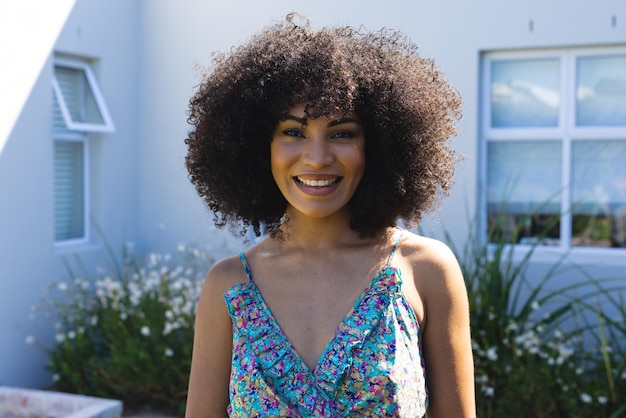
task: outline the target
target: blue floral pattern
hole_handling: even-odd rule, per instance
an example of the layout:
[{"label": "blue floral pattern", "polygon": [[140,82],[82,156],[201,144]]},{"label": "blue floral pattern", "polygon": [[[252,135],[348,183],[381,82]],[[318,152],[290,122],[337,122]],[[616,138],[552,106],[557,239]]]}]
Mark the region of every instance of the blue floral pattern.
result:
[{"label": "blue floral pattern", "polygon": [[[228,412],[231,417],[266,417],[270,416],[291,417],[311,416],[320,417],[423,417],[426,412],[428,400],[422,356],[419,325],[414,313],[401,291],[401,271],[387,264],[372,281],[371,285],[360,296],[331,339],[314,370],[310,371],[281,329],[263,299],[252,278],[246,257],[242,252],[241,258],[249,280],[231,288],[224,295],[233,323],[233,351]],[[393,255],[398,244],[396,243],[389,258]]]}]

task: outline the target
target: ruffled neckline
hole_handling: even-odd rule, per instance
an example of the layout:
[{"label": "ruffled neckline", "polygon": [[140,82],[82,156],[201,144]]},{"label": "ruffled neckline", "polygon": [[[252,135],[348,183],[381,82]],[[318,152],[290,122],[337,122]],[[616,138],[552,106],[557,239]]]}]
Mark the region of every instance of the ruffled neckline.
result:
[{"label": "ruffled neckline", "polygon": [[[344,374],[350,369],[353,361],[352,351],[360,348],[385,313],[387,307],[399,291],[401,284],[401,270],[386,264],[372,280],[370,284],[360,295],[338,326],[321,355],[314,369],[310,370],[274,317],[250,274],[247,282],[233,286],[225,295],[232,309],[231,314],[240,333],[245,334],[249,348],[254,353],[257,363],[264,376],[276,388],[285,387],[285,392],[303,390],[307,391],[308,401],[300,395],[292,398],[308,411],[314,412],[332,399]],[[249,274],[247,262],[242,252],[242,260]]]}]

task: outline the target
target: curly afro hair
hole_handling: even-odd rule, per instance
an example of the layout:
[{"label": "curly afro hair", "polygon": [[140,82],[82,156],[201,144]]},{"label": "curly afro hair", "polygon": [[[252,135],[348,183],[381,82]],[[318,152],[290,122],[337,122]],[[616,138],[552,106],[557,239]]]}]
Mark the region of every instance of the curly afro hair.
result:
[{"label": "curly afro hair", "polygon": [[418,223],[424,214],[435,209],[441,197],[448,194],[452,186],[456,157],[448,139],[456,134],[455,120],[460,118],[462,101],[456,89],[447,82],[432,60],[420,56],[415,45],[401,32],[390,30],[371,31],[349,27],[332,27],[314,31],[307,22],[298,25],[290,14],[284,22],[264,29],[246,44],[214,58],[214,66],[195,90],[189,105],[188,121],[191,128],[185,141],[188,147],[186,163],[190,179],[214,215],[217,227],[227,226],[243,235],[251,226],[258,237],[264,223],[270,232],[276,232],[283,221],[287,203],[275,183],[270,170],[270,144],[274,128],[286,111],[299,104],[307,104],[311,118],[356,112],[364,128],[366,166],[364,176],[350,203],[352,214],[351,227],[363,236],[373,236],[401,219],[410,224]]}]

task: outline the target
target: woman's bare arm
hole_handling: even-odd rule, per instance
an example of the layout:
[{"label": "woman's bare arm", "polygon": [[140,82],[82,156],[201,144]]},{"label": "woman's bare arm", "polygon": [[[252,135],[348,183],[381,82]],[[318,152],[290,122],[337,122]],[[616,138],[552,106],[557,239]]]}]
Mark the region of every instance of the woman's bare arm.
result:
[{"label": "woman's bare arm", "polygon": [[437,241],[431,241],[425,248],[425,252],[415,270],[416,284],[421,294],[425,310],[423,333],[423,350],[426,368],[426,380],[429,391],[429,406],[427,415],[429,418],[468,417],[476,417],[473,361],[470,330],[469,307],[466,288],[457,260],[447,246]]},{"label": "woman's bare arm", "polygon": [[223,295],[237,281],[232,279],[239,277],[243,271],[241,264],[237,258],[229,258],[216,263],[207,275],[200,298],[196,315],[193,353],[185,418],[192,418],[227,417],[227,408],[229,400],[229,383],[231,366],[232,346],[232,324]]}]

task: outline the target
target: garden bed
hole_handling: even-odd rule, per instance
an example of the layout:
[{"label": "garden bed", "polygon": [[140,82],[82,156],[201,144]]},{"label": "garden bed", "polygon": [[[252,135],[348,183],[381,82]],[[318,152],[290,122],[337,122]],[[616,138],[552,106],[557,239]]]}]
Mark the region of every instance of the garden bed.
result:
[{"label": "garden bed", "polygon": [[116,418],[120,418],[122,413],[122,401],[106,399],[49,391],[32,390],[9,387],[0,387],[0,418]]}]

